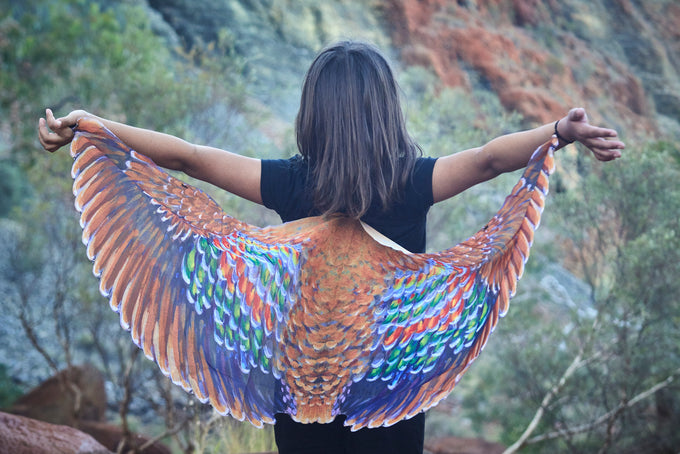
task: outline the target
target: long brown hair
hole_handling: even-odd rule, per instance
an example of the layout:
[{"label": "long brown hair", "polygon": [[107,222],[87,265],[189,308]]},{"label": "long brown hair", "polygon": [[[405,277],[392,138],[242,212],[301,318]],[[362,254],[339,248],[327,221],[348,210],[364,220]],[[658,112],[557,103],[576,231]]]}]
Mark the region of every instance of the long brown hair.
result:
[{"label": "long brown hair", "polygon": [[399,98],[398,87],[388,63],[378,50],[369,44],[353,42],[340,42],[322,51],[313,62],[304,80],[300,109],[296,119],[297,144],[300,152],[309,165],[311,189],[315,208],[325,214],[340,213],[359,219],[376,199],[384,209],[398,197],[410,174],[420,150],[407,133]]}]

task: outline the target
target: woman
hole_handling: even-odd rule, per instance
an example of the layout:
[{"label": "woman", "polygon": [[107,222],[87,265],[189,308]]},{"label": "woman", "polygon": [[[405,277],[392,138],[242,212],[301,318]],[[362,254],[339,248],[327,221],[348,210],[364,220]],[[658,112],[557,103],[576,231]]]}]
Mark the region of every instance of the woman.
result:
[{"label": "woman", "polygon": [[[419,157],[420,151],[407,133],[399,100],[397,85],[387,61],[374,47],[363,43],[341,42],[322,51],[313,62],[305,78],[296,126],[299,155],[287,160],[261,160],[206,146],[192,144],[175,137],[99,118],[101,122],[130,147],[146,155],[162,167],[180,171],[213,184],[239,196],[274,209],[284,222],[319,214],[340,213],[363,221],[406,249],[415,252],[424,252],[426,215],[430,206],[500,174],[524,167],[535,149],[556,133],[560,147],[577,140],[590,149],[598,160],[607,161],[620,157],[624,144],[616,139],[616,131],[591,125],[583,109],[573,109],[563,118],[537,128],[499,137],[482,146],[436,159]],[[424,414],[386,428],[364,429],[351,433],[340,418],[329,424],[298,424],[286,415],[277,415],[275,434],[280,453],[359,452],[418,453],[423,451]],[[48,109],[39,122],[39,138],[43,147],[51,152],[70,142],[73,136],[71,126],[90,113],[78,110],[58,119]]]}]

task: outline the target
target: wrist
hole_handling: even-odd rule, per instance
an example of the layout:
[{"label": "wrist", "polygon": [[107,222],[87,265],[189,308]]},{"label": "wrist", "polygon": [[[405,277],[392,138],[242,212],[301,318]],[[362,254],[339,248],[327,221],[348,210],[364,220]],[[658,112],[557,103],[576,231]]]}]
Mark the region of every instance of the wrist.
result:
[{"label": "wrist", "polygon": [[80,120],[87,117],[93,116],[87,112],[83,110],[75,110],[70,113],[66,116],[59,119],[61,126],[59,126],[65,128],[67,127],[74,131],[77,127]]},{"label": "wrist", "polygon": [[570,144],[574,142],[574,138],[570,140],[561,133],[560,132],[559,128],[559,124],[562,119],[555,121],[554,128],[554,135],[561,143],[565,145]]}]

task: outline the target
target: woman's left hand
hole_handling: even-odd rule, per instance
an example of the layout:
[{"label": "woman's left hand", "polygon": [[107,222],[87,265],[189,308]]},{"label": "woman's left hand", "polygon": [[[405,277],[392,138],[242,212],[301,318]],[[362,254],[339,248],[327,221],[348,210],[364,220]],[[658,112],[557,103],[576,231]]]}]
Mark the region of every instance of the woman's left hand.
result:
[{"label": "woman's left hand", "polygon": [[560,137],[570,141],[578,141],[590,149],[596,158],[601,161],[610,161],[620,157],[625,145],[622,141],[618,140],[618,135],[615,129],[604,128],[595,126],[589,123],[585,109],[581,108],[575,108],[570,110],[566,117],[562,118],[558,124],[558,131]]}]

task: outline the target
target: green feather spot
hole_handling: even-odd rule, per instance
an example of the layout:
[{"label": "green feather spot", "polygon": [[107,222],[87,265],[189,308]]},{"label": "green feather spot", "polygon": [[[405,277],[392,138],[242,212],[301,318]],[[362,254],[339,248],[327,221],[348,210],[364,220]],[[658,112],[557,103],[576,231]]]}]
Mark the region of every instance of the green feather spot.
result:
[{"label": "green feather spot", "polygon": [[411,355],[417,351],[417,344],[413,342],[409,342],[403,349],[404,355],[405,356]]},{"label": "green feather spot", "polygon": [[262,329],[258,329],[253,332],[254,339],[258,346],[262,346],[263,343],[264,333]]},{"label": "green feather spot", "polygon": [[402,372],[409,366],[410,362],[404,358],[398,362],[398,364],[397,369]]},{"label": "green feather spot", "polygon": [[432,337],[432,333],[431,332],[427,332],[420,340],[418,344],[418,349],[420,350],[428,346]]},{"label": "green feather spot", "polygon": [[234,337],[234,333],[231,329],[227,329],[224,331],[224,335],[227,342],[230,346],[233,346],[234,344],[235,339]]},{"label": "green feather spot", "polygon": [[222,321],[224,320],[224,315],[225,313],[223,305],[222,305],[219,301],[217,305],[216,303],[217,318]]},{"label": "green feather spot", "polygon": [[387,359],[387,362],[391,364],[396,363],[396,361],[400,358],[401,352],[399,349],[393,348],[390,352]]},{"label": "green feather spot", "polygon": [[412,313],[414,318],[417,318],[425,312],[428,307],[428,305],[424,304],[419,304],[421,305],[416,305]]},{"label": "green feather spot", "polygon": [[184,268],[184,277],[188,282],[195,269],[195,264],[196,250],[192,249],[185,255]]},{"label": "green feather spot", "polygon": [[245,336],[244,336],[240,338],[242,347],[244,348],[242,349],[246,351],[250,350],[251,343],[249,337]]},{"label": "green feather spot", "polygon": [[399,315],[397,323],[401,324],[402,323],[406,321],[411,317],[411,313],[407,311],[405,312],[400,312]]},{"label": "green feather spot", "polygon": [[218,302],[222,302],[224,299],[224,289],[223,285],[217,285],[215,286],[214,287],[214,294],[215,298]]},{"label": "green feather spot", "polygon": [[388,363],[383,372],[385,374],[383,375],[388,375],[395,371],[397,368],[398,362],[395,361],[394,363]]}]

